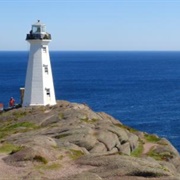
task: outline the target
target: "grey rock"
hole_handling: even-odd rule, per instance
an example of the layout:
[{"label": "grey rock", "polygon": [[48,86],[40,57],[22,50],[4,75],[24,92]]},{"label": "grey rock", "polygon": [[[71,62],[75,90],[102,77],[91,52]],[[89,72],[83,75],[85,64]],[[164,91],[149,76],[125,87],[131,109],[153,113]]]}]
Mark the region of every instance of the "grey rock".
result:
[{"label": "grey rock", "polygon": [[138,147],[139,143],[138,140],[139,140],[138,136],[135,135],[131,133],[129,135],[129,139],[128,140],[130,144],[130,146],[131,152]]},{"label": "grey rock", "polygon": [[121,152],[122,154],[129,155],[130,155],[131,151],[130,143],[128,142],[126,142],[126,143],[118,145],[117,147],[120,153]]},{"label": "grey rock", "polygon": [[120,144],[119,141],[119,140],[116,134],[110,132],[106,130],[103,131],[101,130],[97,132],[97,140],[105,145],[108,151],[112,150],[116,145]]},{"label": "grey rock", "polygon": [[79,147],[83,147],[87,149],[87,150],[91,150],[93,148],[97,141],[97,139],[93,136],[89,134],[73,134],[71,135],[70,135],[63,137],[58,140],[61,142],[68,142],[78,145]]},{"label": "grey rock", "polygon": [[124,142],[123,143],[128,141],[129,137],[128,138],[127,132],[126,130],[111,123],[103,123],[101,124],[96,126],[97,129],[106,130],[107,130],[117,135],[120,142],[120,143]]},{"label": "grey rock", "polygon": [[88,156],[80,158],[77,162],[81,164],[86,165],[96,166],[96,168],[90,171],[97,174],[101,177],[112,177],[116,175],[121,176],[139,176],[137,175],[144,177],[142,176],[151,177],[156,177],[156,175],[165,176],[172,176],[174,172],[164,171],[161,165],[157,162],[148,162],[150,161],[143,158],[139,158],[138,160],[135,158],[125,156],[115,155],[114,156],[110,155],[112,156],[96,157]]},{"label": "grey rock", "polygon": [[[5,113],[0,114],[0,130],[1,134],[0,145],[0,149],[9,148],[7,152],[0,153],[0,167],[5,165],[5,169],[9,168],[8,171],[12,173],[12,177],[17,177],[16,179],[57,179],[62,179],[60,174],[63,174],[63,180],[79,180],[92,179],[117,180],[121,179],[126,180],[144,180],[148,179],[159,180],[177,180],[180,176],[180,157],[178,151],[174,148],[170,142],[165,139],[157,137],[158,142],[148,142],[144,132],[134,131],[109,115],[103,112],[97,113],[91,110],[87,105],[83,104],[72,103],[65,101],[58,101],[56,106],[32,107],[16,109]],[[131,151],[137,152],[136,157],[132,157]],[[4,173],[1,178],[11,177]],[[144,154],[143,147],[149,148]],[[155,153],[154,157],[150,152]],[[142,146],[142,150],[138,149]]]},{"label": "grey rock", "polygon": [[90,151],[90,153],[102,153],[107,152],[107,148],[106,147],[103,143],[99,142],[98,141]]}]

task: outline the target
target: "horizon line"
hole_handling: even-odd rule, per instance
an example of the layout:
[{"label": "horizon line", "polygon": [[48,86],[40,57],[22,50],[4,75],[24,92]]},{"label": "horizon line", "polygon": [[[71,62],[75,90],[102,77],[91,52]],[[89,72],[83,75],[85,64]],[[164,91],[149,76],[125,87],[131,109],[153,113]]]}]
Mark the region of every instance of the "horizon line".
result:
[{"label": "horizon line", "polygon": [[[49,50],[49,52],[180,52],[180,50]],[[0,52],[29,52],[29,50],[0,50]]]}]

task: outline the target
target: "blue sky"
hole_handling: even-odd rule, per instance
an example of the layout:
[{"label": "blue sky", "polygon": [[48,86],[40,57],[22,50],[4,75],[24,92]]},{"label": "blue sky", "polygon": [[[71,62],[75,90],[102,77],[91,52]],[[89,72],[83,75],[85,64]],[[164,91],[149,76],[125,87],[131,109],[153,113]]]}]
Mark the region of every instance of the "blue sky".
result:
[{"label": "blue sky", "polygon": [[50,50],[56,50],[60,51],[67,50],[180,50],[180,0],[90,0],[25,0],[0,0],[0,20],[1,24],[0,43],[0,50],[29,50],[29,45],[25,40],[26,33],[28,33],[31,27],[31,25],[39,19],[46,24],[48,33],[51,33],[53,39],[49,46],[50,46]]}]

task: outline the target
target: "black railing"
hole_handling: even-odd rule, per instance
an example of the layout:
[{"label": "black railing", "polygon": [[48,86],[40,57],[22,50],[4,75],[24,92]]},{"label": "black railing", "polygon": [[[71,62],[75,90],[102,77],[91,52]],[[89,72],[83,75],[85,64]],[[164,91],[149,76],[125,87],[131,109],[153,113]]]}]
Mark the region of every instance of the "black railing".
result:
[{"label": "black railing", "polygon": [[51,34],[30,34],[32,33],[28,34],[27,33],[26,40],[33,40],[34,38],[34,40],[38,39],[43,40],[44,39],[51,40]]}]

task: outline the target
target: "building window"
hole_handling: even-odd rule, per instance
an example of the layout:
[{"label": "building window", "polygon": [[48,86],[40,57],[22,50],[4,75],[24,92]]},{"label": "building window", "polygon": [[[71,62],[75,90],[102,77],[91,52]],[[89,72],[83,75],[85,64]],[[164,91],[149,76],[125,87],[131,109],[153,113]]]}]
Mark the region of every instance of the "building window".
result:
[{"label": "building window", "polygon": [[49,74],[48,73],[48,65],[43,65],[45,73]]},{"label": "building window", "polygon": [[43,46],[42,49],[45,54],[46,52],[47,51],[45,46]]},{"label": "building window", "polygon": [[50,97],[50,89],[49,88],[45,88],[46,92],[46,95]]},{"label": "building window", "polygon": [[45,71],[48,75],[48,67],[46,65],[45,70]]}]

